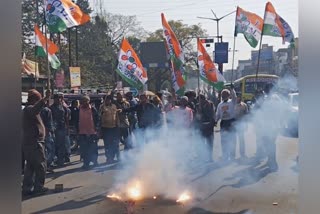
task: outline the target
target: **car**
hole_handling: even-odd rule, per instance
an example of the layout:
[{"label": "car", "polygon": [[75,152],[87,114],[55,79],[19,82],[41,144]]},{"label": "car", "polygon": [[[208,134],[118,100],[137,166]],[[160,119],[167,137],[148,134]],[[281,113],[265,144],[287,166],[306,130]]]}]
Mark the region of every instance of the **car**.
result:
[{"label": "car", "polygon": [[288,133],[289,134],[292,136],[298,137],[298,133],[299,109],[299,93],[297,92],[293,93],[289,93],[288,96],[288,112],[285,123],[284,122],[285,127],[284,127]]}]

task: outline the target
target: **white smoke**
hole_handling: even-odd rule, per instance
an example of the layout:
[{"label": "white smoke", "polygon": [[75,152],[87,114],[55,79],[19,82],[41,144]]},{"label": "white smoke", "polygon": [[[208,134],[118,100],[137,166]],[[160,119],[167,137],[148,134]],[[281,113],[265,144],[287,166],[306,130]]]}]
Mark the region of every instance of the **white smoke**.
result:
[{"label": "white smoke", "polygon": [[[135,183],[139,183],[139,187],[143,198],[150,198],[160,195],[169,199],[176,200],[180,194],[186,191],[197,191],[198,196],[203,193],[199,190],[210,188],[207,183],[205,187],[201,187],[201,183],[194,187],[192,183],[192,174],[194,170],[205,164],[206,147],[201,136],[193,130],[181,127],[182,123],[175,123],[181,126],[167,126],[157,130],[146,130],[145,139],[137,137],[137,148],[128,152],[124,155],[123,160],[125,165],[123,170],[119,171],[116,177],[116,184],[111,191],[116,193],[123,194]],[[289,103],[285,97],[281,95],[272,99],[266,99],[260,109],[254,110],[247,116],[246,120],[237,123],[236,130],[245,123],[251,123],[253,128],[252,132],[257,132],[259,124],[262,135],[271,137],[281,135],[282,122],[292,116],[288,111]],[[256,181],[262,174],[248,173],[242,178],[241,183],[235,185],[235,186]],[[284,83],[294,86],[298,85],[291,79],[283,79],[279,82]],[[246,142],[247,151],[256,146]],[[214,144],[221,144],[215,135]],[[226,177],[233,176],[224,171]],[[218,162],[222,168],[225,163]],[[181,118],[174,118],[174,120],[181,120]],[[218,150],[219,156],[221,156],[221,151]],[[273,90],[270,94],[277,93]],[[226,185],[226,183],[221,183],[221,186]],[[216,161],[220,157],[214,157]]]}]

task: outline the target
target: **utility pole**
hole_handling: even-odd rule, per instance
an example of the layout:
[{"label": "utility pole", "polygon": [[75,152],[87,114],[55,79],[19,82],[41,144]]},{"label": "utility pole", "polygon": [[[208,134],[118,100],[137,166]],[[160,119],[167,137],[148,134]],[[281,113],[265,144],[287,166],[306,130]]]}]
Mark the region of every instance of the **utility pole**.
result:
[{"label": "utility pole", "polygon": [[[219,18],[217,16],[211,8],[211,11],[213,14],[215,18],[200,17],[196,17],[202,19],[207,19],[212,20],[217,22],[217,33],[218,43],[221,43],[222,41],[222,36],[220,36],[219,31],[219,22],[224,18],[236,12],[236,10],[229,13]],[[221,73],[222,75],[223,71],[223,64],[221,63],[218,64],[218,69]]]}]

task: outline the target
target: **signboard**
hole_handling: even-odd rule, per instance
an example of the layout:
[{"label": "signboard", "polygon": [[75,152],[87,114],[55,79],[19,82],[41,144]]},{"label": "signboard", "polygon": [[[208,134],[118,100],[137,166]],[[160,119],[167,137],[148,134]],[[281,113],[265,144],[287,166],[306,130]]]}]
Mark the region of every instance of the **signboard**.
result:
[{"label": "signboard", "polygon": [[61,70],[56,72],[55,77],[55,84],[56,88],[64,88],[64,83],[65,77],[64,72],[61,68]]},{"label": "signboard", "polygon": [[168,67],[168,58],[164,42],[142,42],[140,45],[140,58],[142,63],[145,68],[149,68],[153,67],[162,68]]},{"label": "signboard", "polygon": [[215,43],[215,49],[214,53],[215,59],[215,63],[220,64],[224,63],[228,63],[228,44],[227,42],[223,42],[221,43]]},{"label": "signboard", "polygon": [[259,77],[261,78],[258,77],[256,82],[256,78],[250,78],[246,79],[246,83],[259,82],[265,82],[272,83],[277,81],[277,78]]},{"label": "signboard", "polygon": [[70,80],[71,88],[78,87],[82,86],[81,85],[81,82],[80,67],[69,67],[70,73]]}]

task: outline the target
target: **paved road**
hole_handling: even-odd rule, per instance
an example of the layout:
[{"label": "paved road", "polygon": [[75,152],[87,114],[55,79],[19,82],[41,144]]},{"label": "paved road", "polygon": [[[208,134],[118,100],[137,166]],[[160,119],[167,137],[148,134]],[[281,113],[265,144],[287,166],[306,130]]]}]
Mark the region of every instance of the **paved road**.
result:
[{"label": "paved road", "polygon": [[[199,168],[195,174],[190,177],[192,187],[199,193],[193,200],[186,204],[182,205],[169,200],[159,199],[147,199],[136,203],[134,207],[134,213],[147,214],[145,213],[161,214],[165,213],[172,214],[184,213],[197,214],[244,214],[248,213],[269,214],[286,214],[297,213],[297,200],[298,172],[296,160],[298,145],[298,139],[280,136],[277,140],[277,146],[278,152],[277,156],[279,167],[278,172],[271,172],[261,164],[235,162],[223,167],[218,167],[214,164]],[[64,184],[64,191],[60,193],[55,193],[51,190],[47,195],[37,197],[24,199],[22,203],[22,213],[84,213],[119,214],[126,213],[126,209],[127,205],[123,202],[113,201],[105,197],[109,190],[113,187],[115,180],[114,176],[121,169],[121,165],[105,165],[104,151],[100,149],[99,163],[101,163],[98,167],[88,171],[83,171],[79,169],[82,165],[79,161],[79,155],[73,155],[71,164],[61,169],[56,169],[54,174],[48,174],[46,184],[50,189],[54,189],[55,184]],[[246,137],[248,146],[247,151],[249,157],[253,155],[255,148],[254,144],[255,138],[250,127]],[[220,139],[219,131],[215,136],[215,157],[219,157],[221,149],[219,145]]]}]

